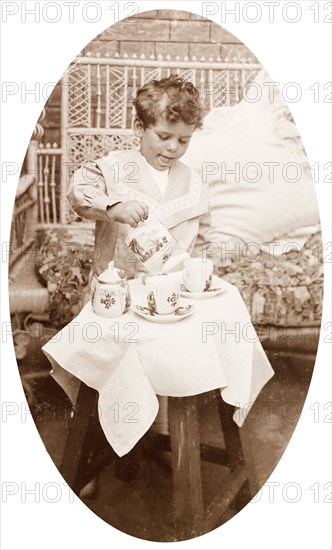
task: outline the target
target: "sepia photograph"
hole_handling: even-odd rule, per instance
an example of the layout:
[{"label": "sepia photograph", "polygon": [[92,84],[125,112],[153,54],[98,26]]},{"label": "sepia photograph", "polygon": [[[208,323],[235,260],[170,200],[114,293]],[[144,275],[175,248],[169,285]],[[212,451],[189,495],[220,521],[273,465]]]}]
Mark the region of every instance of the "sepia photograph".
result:
[{"label": "sepia photograph", "polygon": [[[19,376],[29,412],[45,449],[68,488],[91,513],[120,532],[141,541],[169,543],[194,540],[227,525],[251,503],[260,500],[263,488],[285,453],[301,417],[315,369],[318,346],[321,335],[326,254],[316,190],[316,172],[308,158],[291,106],[303,94],[295,81],[280,86],[252,50],[234,34],[211,18],[222,3],[208,2],[200,14],[178,9],[139,9],[139,3],[128,2],[127,12],[87,43],[71,61],[49,95],[31,131],[16,187],[7,253],[10,329]],[[289,479],[283,496],[289,504],[299,501],[299,484]]]}]

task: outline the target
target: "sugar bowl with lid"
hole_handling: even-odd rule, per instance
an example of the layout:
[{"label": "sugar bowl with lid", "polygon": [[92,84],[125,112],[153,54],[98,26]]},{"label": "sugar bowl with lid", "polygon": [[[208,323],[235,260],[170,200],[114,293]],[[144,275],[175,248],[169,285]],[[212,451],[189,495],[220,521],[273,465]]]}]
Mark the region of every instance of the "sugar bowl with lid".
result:
[{"label": "sugar bowl with lid", "polygon": [[130,292],[125,272],[119,269],[114,267],[114,260],[108,263],[108,268],[98,276],[98,280],[91,300],[92,306],[96,314],[103,317],[119,317],[129,309],[131,302]]}]

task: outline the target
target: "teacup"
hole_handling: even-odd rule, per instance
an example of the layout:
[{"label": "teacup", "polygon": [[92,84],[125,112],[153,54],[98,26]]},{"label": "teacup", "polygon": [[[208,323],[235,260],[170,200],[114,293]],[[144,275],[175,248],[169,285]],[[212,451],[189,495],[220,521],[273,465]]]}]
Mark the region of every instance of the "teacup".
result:
[{"label": "teacup", "polygon": [[158,275],[154,276],[146,277],[147,298],[148,306],[152,314],[155,313],[162,314],[169,314],[175,311],[179,305],[180,289],[180,281],[171,275]]},{"label": "teacup", "polygon": [[213,275],[213,262],[210,260],[199,258],[190,258],[184,261],[182,274],[183,278],[183,284],[188,291],[193,292],[202,292],[207,291],[211,287]]}]

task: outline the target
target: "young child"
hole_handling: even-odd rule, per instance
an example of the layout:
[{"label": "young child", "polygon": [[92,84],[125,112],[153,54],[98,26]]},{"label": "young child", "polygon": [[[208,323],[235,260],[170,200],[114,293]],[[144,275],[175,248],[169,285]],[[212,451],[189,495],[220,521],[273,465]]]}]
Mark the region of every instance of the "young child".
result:
[{"label": "young child", "polygon": [[178,241],[180,251],[192,253],[198,233],[200,219],[208,214],[209,209],[207,184],[202,183],[200,175],[179,161],[187,149],[194,131],[202,126],[202,117],[203,111],[198,91],[191,82],[188,82],[176,75],[149,82],[139,89],[134,103],[136,110],[136,118],[134,124],[134,133],[140,140],[140,150],[122,151],[113,151],[106,157],[86,164],[74,174],[68,197],[73,209],[84,218],[96,220],[93,274],[90,287],[92,291],[98,275],[107,268],[109,261],[114,260],[116,267],[124,269],[129,279],[135,277],[142,267],[134,254],[124,243],[130,227],[135,227],[152,213],[167,227]]},{"label": "young child", "polygon": [[[134,103],[136,110],[134,133],[140,140],[140,150],[113,151],[106,157],[86,164],[74,174],[68,197],[73,209],[82,217],[96,220],[94,265],[89,292],[93,291],[98,275],[106,269],[109,261],[114,260],[115,266],[124,270],[129,278],[135,277],[143,267],[124,242],[130,227],[135,227],[152,213],[169,229],[178,242],[180,252],[192,252],[198,235],[200,220],[209,216],[208,186],[201,181],[200,175],[179,161],[187,149],[194,131],[202,126],[203,111],[198,92],[194,85],[175,75],[158,81],[152,80],[139,89]],[[154,428],[167,433],[167,398],[159,398],[159,413]]]}]

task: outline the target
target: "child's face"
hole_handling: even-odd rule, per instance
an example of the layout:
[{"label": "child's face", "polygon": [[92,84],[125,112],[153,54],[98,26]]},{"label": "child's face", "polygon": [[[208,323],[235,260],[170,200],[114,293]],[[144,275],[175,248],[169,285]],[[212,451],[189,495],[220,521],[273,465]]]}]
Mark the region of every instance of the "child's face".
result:
[{"label": "child's face", "polygon": [[140,151],[150,165],[158,170],[165,170],[169,168],[179,159],[183,156],[186,151],[195,128],[195,124],[187,124],[183,122],[169,123],[163,119],[159,119],[154,126],[144,129],[141,121],[136,121],[134,127],[135,135],[141,138],[141,146]]}]

